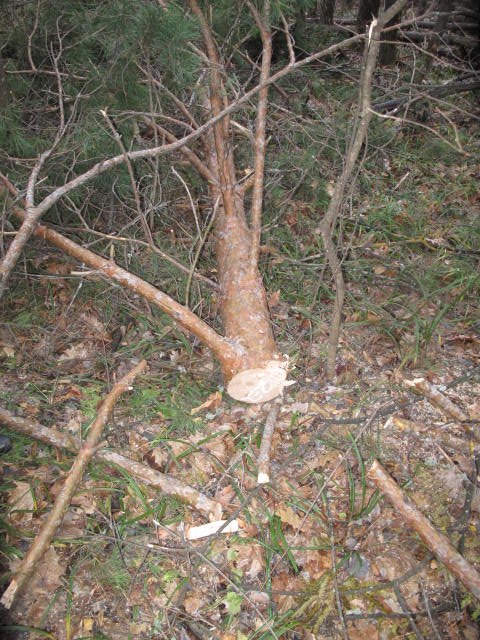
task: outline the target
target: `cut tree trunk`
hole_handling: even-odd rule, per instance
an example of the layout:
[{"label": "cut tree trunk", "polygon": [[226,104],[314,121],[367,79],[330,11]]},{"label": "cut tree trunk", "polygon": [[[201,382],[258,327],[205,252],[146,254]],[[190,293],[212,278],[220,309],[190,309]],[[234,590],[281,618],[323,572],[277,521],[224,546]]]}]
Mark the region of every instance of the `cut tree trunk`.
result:
[{"label": "cut tree trunk", "polygon": [[[37,225],[34,235],[49,242],[76,259],[126,288],[141,296],[167,314],[181,327],[187,330],[212,350],[221,367],[228,394],[235,399],[250,403],[262,403],[281,395],[284,387],[290,384],[286,381],[288,361],[277,353],[270,327],[264,289],[260,277],[256,285],[252,287],[241,270],[241,259],[244,254],[244,247],[239,243],[226,259],[226,266],[231,265],[230,272],[240,288],[245,302],[242,309],[237,300],[241,300],[241,296],[236,296],[234,287],[226,289],[227,295],[222,296],[224,301],[222,305],[227,336],[223,338],[191,311],[131,272],[81,246],[44,225]],[[18,218],[24,219],[26,213],[18,207],[12,209]],[[265,303],[253,304],[256,291]],[[239,318],[233,319],[236,311]]]}]

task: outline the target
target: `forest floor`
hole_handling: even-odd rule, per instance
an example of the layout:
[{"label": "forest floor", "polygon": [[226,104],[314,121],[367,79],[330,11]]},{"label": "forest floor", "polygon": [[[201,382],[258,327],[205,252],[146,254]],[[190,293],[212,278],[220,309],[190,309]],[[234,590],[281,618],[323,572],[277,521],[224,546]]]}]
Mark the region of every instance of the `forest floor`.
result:
[{"label": "forest floor", "polygon": [[[44,275],[13,299],[0,338],[4,374],[1,384],[2,404],[16,414],[77,436],[90,422],[107,387],[143,355],[148,357],[149,372],[136,381],[133,391],[118,404],[108,432],[108,446],[194,486],[223,505],[227,517],[238,519],[240,530],[190,542],[184,538],[187,526],[205,524],[206,518],[180,502],[137,483],[134,478],[107,465],[92,464],[51,547],[40,564],[12,618],[19,637],[82,638],[218,638],[235,640],[269,638],[478,638],[475,602],[434,558],[388,503],[377,494],[365,476],[371,459],[378,458],[439,530],[445,533],[473,564],[480,561],[480,494],[476,485],[474,423],[460,426],[404,387],[404,381],[420,375],[441,388],[473,420],[480,420],[480,340],[475,325],[445,312],[426,343],[403,363],[397,344],[379,331],[379,318],[372,312],[349,311],[340,347],[339,378],[335,386],[322,381],[320,363],[328,329],[326,321],[309,322],[292,304],[277,299],[271,310],[276,323],[289,321],[296,334],[296,385],[288,389],[277,423],[272,452],[272,483],[263,487],[256,484],[256,460],[267,407],[235,405],[218,392],[214,364],[205,351],[193,347],[173,328],[143,316],[120,327],[112,324],[112,295],[107,310],[88,291],[77,295],[75,282],[61,277],[63,262],[52,254],[43,257]],[[1,457],[5,569],[15,570],[20,552],[28,547],[62,485],[62,477],[71,464],[72,456],[12,433],[13,449]],[[372,254],[372,270],[385,278],[384,261]],[[386,290],[372,282],[378,306]],[[407,335],[408,350],[415,346],[415,336]],[[411,302],[422,294],[408,291]]]},{"label": "forest floor", "polygon": [[[480,221],[477,121],[461,116],[462,138],[470,155],[460,155],[427,132],[381,130],[396,138],[397,148],[387,153],[379,141],[373,166],[364,165],[366,178],[355,195],[354,214],[342,220],[344,266],[348,290],[335,385],[325,382],[323,371],[332,301],[329,281],[321,283],[322,268],[312,265],[320,244],[315,232],[319,216],[297,191],[282,211],[285,232],[268,225],[262,263],[278,343],[294,365],[274,434],[270,485],[257,486],[257,456],[268,407],[238,405],[222,394],[218,370],[209,353],[140,301],[100,280],[78,279],[63,255],[35,242],[12,286],[0,331],[0,404],[14,414],[71,435],[84,435],[111,385],[143,357],[149,370],[118,403],[106,434],[107,446],[188,484],[222,504],[225,518],[237,521],[239,531],[188,541],[188,528],[207,523],[206,515],[135,480],[127,471],[93,460],[53,541],[2,631],[12,638],[234,640],[304,639],[479,638],[479,604],[450,574],[371,484],[366,474],[372,461],[378,458],[417,506],[475,567],[480,567],[480,502],[477,449],[480,414]],[[72,454],[6,430],[13,447],[1,455],[1,552],[4,587],[41,526],[73,461]],[[460,425],[404,385],[418,376],[427,379],[465,412],[469,420]],[[205,301],[202,315],[214,317]]]}]

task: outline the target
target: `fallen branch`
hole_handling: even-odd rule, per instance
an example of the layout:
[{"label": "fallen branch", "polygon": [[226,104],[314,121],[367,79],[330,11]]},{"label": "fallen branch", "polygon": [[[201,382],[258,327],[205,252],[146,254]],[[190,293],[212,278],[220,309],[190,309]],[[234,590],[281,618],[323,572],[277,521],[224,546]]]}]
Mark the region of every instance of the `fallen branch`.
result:
[{"label": "fallen branch", "polygon": [[[36,237],[46,240],[60,249],[67,254],[101,273],[108,278],[141,296],[171,317],[183,328],[187,330],[208,346],[221,362],[228,360],[236,362],[240,350],[230,344],[228,340],[218,334],[202,320],[191,311],[149,283],[119,266],[112,260],[106,259],[79,245],[60,234],[45,226],[38,224],[33,233]],[[19,207],[13,206],[12,211],[21,221],[25,220],[25,211]]]},{"label": "fallen branch", "polygon": [[267,417],[261,442],[257,465],[258,469],[257,484],[265,484],[270,482],[270,459],[271,443],[281,404],[281,401],[273,401],[273,404],[269,412]]},{"label": "fallen branch", "polygon": [[434,554],[462,583],[476,598],[480,600],[480,575],[463,556],[458,553],[445,536],[439,533],[406,495],[379,462],[375,460],[368,473],[368,477],[373,481],[376,486],[387,498],[396,510],[410,527],[415,530],[422,540]]},{"label": "fallen branch", "polygon": [[378,113],[382,113],[398,109],[401,106],[423,100],[427,100],[431,98],[442,98],[453,94],[472,91],[480,88],[480,81],[474,81],[468,82],[456,81],[445,85],[435,86],[423,88],[417,95],[409,95],[373,104],[372,109]]},{"label": "fallen branch", "polygon": [[[212,515],[219,520],[222,514],[222,508],[219,503],[209,498],[192,487],[183,483],[171,476],[162,473],[112,451],[100,449],[96,451],[95,458],[103,462],[114,465],[126,471],[140,481],[159,490],[166,495],[172,495],[189,504],[200,512],[208,516]],[[23,434],[52,446],[65,449],[75,454],[81,447],[80,441],[75,437],[26,419],[15,416],[0,406],[0,422],[12,430]]]},{"label": "fallen branch", "polygon": [[468,416],[446,396],[438,390],[438,388],[432,385],[425,378],[417,378],[411,381],[409,380],[403,380],[405,386],[426,397],[431,403],[433,405],[441,410],[447,416],[461,422],[468,421]]},{"label": "fallen branch", "polygon": [[18,570],[0,601],[7,609],[11,608],[20,591],[32,573],[37,563],[43,555],[60,525],[88,464],[95,454],[95,450],[99,443],[105,426],[119,397],[130,388],[136,376],[143,372],[146,367],[146,361],[142,359],[129,373],[116,383],[99,408],[97,415],[89,430],[88,436],[80,448],[76,459],[69,473],[49,515],[26,555],[23,559]]}]

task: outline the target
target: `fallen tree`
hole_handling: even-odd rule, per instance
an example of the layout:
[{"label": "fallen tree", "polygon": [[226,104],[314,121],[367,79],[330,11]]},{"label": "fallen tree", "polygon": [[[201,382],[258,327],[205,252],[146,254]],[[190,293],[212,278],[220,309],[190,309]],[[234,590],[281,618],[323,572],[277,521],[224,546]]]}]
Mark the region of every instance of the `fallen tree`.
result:
[{"label": "fallen tree", "polygon": [[[246,5],[260,35],[263,46],[259,82],[254,88],[233,99],[229,97],[227,61],[220,54],[210,19],[202,10],[197,0],[189,0],[190,19],[194,20],[201,36],[191,47],[197,57],[202,84],[197,84],[194,108],[172,93],[147,69],[140,67],[145,84],[162,92],[176,113],[174,117],[167,114],[160,125],[153,113],[143,113],[144,124],[152,128],[155,145],[150,148],[131,151],[126,149],[106,108],[102,113],[121,151],[119,155],[99,162],[50,192],[37,204],[36,193],[47,163],[62,144],[74,119],[75,108],[67,119],[65,108],[64,75],[59,66],[64,51],[62,33],[58,33],[59,47],[52,60],[57,89],[59,125],[53,144],[35,162],[19,205],[20,194],[8,177],[3,176],[3,183],[18,203],[13,209],[23,222],[0,267],[0,294],[4,291],[15,263],[32,233],[46,240],[125,287],[145,297],[210,348],[219,362],[228,393],[235,399],[252,403],[261,403],[280,395],[287,384],[288,359],[278,351],[273,334],[265,290],[258,267],[262,221],[265,157],[267,141],[266,126],[269,87],[294,70],[363,39],[363,34],[345,40],[300,61],[296,60],[287,22],[283,16],[290,59],[286,66],[271,74],[272,33],[270,1],[264,0],[262,12],[248,0]],[[45,226],[39,226],[39,220],[52,207],[79,187],[115,167],[126,164],[130,175],[138,215],[149,243],[154,243],[139,196],[132,165],[137,160],[162,156],[175,151],[181,152],[184,160],[205,181],[213,210],[218,281],[218,304],[224,332],[222,337],[189,309],[155,287],[107,259],[97,255]],[[341,293],[341,273],[331,236],[345,188],[363,140],[358,137],[359,128],[364,133],[370,117],[366,103],[361,101],[359,120],[351,142],[355,154],[348,157],[334,200],[322,227],[322,235],[337,287],[337,296]],[[253,167],[245,176],[236,164],[231,113],[257,96],[255,134],[249,134]],[[369,61],[370,79],[376,57],[367,55],[379,38],[382,28],[405,6],[406,0],[398,0],[374,22],[366,40],[366,54]],[[343,303],[337,300],[329,354],[329,374],[334,376],[334,360]],[[170,122],[188,133],[179,139],[168,126]],[[201,142],[198,149],[191,147],[195,141]],[[156,9],[168,13],[170,6]],[[31,60],[31,72],[38,71]]]}]

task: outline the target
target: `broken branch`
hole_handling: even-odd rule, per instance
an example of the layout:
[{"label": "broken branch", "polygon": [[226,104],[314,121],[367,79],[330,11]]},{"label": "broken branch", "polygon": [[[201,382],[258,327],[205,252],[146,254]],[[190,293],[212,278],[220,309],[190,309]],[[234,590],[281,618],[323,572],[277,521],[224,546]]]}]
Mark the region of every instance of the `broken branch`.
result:
[{"label": "broken branch", "polygon": [[258,469],[257,484],[265,484],[270,482],[270,455],[272,439],[278,416],[281,404],[281,401],[275,400],[267,416],[260,447],[257,465]]},{"label": "broken branch", "polygon": [[384,494],[396,510],[410,527],[414,529],[421,539],[434,554],[462,583],[476,598],[480,599],[480,575],[464,557],[458,553],[446,537],[439,533],[406,495],[379,462],[375,460],[368,473],[369,477],[380,491]]},{"label": "broken branch", "polygon": [[[228,340],[222,337],[191,311],[149,283],[122,268],[111,260],[107,260],[43,225],[38,225],[33,233],[38,237],[44,239],[81,262],[97,270],[110,279],[140,295],[159,308],[176,321],[180,326],[189,331],[212,350],[221,363],[230,363],[234,369],[234,364],[241,355],[241,351],[230,344]],[[18,207],[13,207],[13,211],[17,217],[23,220],[25,216],[24,211]]]},{"label": "broken branch", "polygon": [[84,471],[92,458],[99,443],[105,426],[109,419],[116,402],[121,395],[130,389],[135,378],[145,370],[147,362],[143,360],[125,376],[117,382],[101,404],[96,417],[90,428],[87,438],[81,445],[76,459],[69,473],[49,515],[26,555],[23,559],[18,570],[0,601],[7,609],[11,608],[20,591],[32,573],[37,563],[45,552],[62,521],[65,513],[78,486],[82,479]]},{"label": "broken branch", "polygon": [[[136,461],[109,450],[101,449],[95,452],[96,459],[123,469],[143,483],[153,487],[165,494],[174,496],[193,507],[205,515],[220,518],[222,514],[222,508],[219,503],[209,498],[192,487],[169,475],[164,474]],[[75,453],[81,448],[80,440],[70,435],[29,420],[13,415],[0,406],[0,422],[12,430],[55,447],[62,448]]]},{"label": "broken branch", "polygon": [[404,380],[404,385],[408,388],[424,396],[429,400],[431,404],[440,409],[445,415],[458,421],[463,422],[468,420],[468,416],[464,413],[462,409],[458,407],[436,387],[423,378],[416,378],[413,380]]}]

